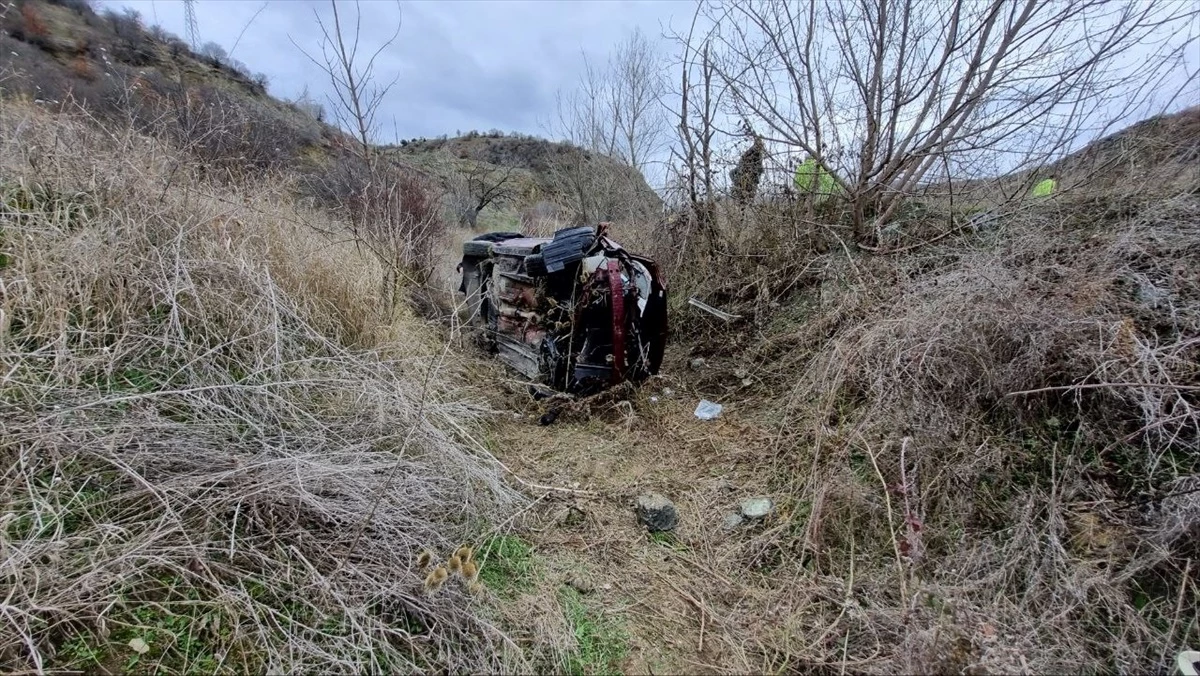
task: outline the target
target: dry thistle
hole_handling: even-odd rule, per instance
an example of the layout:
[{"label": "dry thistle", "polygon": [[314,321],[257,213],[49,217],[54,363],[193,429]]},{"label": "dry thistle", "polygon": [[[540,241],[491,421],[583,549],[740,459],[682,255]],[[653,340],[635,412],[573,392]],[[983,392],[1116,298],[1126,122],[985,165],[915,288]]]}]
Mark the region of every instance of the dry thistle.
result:
[{"label": "dry thistle", "polygon": [[439,565],[425,578],[424,585],[425,591],[432,594],[441,588],[444,583],[449,577],[449,573],[444,566]]},{"label": "dry thistle", "polygon": [[468,590],[471,594],[476,595],[480,595],[483,591],[483,587],[482,583],[476,580],[472,582],[468,585]]},{"label": "dry thistle", "polygon": [[424,549],[420,554],[417,560],[417,566],[419,570],[424,570],[429,567],[433,560],[433,552],[428,549]]},{"label": "dry thistle", "polygon": [[461,564],[462,563],[459,557],[457,555],[449,557],[451,558],[448,561],[448,567],[451,572],[459,572]]},{"label": "dry thistle", "polygon": [[467,545],[462,545],[455,551],[454,556],[458,557],[461,562],[473,561],[473,549]]},{"label": "dry thistle", "polygon": [[461,563],[461,573],[464,579],[472,582],[476,580],[478,573],[478,568],[476,562],[469,560]]}]

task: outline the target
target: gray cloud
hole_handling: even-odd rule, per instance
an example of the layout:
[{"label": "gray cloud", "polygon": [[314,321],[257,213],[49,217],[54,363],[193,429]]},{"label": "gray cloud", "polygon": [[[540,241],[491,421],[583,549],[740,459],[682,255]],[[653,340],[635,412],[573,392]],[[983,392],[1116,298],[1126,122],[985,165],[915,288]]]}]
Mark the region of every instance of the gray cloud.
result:
[{"label": "gray cloud", "polygon": [[[517,2],[459,1],[394,3],[383,0],[364,0],[359,6],[362,12],[361,51],[374,50],[394,32],[398,19],[402,22],[398,40],[378,57],[376,71],[379,81],[398,79],[379,114],[382,139],[434,136],[470,130],[497,129],[544,135],[557,90],[573,87],[582,69],[584,50],[594,59],[604,59],[619,40],[636,27],[649,36],[658,36],[669,21],[690,18],[693,4],[679,1]],[[312,0],[270,0],[237,43],[238,35],[264,3],[251,0],[196,0],[201,42],[217,42],[253,71],[267,74],[273,95],[292,99],[307,89],[310,94],[323,99],[329,88],[328,78],[292,44],[292,40],[319,60],[320,32],[313,15],[315,9],[325,20],[330,17],[329,3]],[[148,24],[156,24],[186,39],[183,3],[178,0],[105,0],[101,5],[137,9]],[[343,20],[353,13],[354,3],[342,1]]]}]

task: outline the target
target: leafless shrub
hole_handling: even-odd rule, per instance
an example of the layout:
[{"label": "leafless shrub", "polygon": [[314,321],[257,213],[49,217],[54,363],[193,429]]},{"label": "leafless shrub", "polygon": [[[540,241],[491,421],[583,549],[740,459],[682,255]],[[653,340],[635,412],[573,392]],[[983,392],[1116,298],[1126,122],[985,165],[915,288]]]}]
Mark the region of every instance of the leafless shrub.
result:
[{"label": "leafless shrub", "polygon": [[318,202],[343,218],[342,229],[356,243],[377,259],[383,269],[382,296],[390,308],[401,303],[405,287],[424,285],[429,280],[445,230],[436,195],[422,178],[402,167],[381,161],[368,164],[355,155],[346,155],[306,179],[307,190],[318,198]]},{"label": "leafless shrub", "polygon": [[[444,551],[471,534],[469,520],[500,516],[517,500],[490,464],[467,449],[464,431],[478,409],[455,395],[444,351],[415,324],[401,321],[387,351],[352,352],[334,339],[346,324],[339,312],[373,308],[368,295],[376,262],[291,223],[288,192],[263,183],[239,191],[202,181],[186,157],[134,132],[102,133],[76,118],[48,115],[17,104],[0,103],[2,274],[0,278],[0,499],[3,503],[0,567],[7,588],[0,625],[0,662],[16,670],[103,669],[100,659],[169,671],[414,670],[436,665],[455,671],[495,670],[501,636],[471,611],[467,595],[452,585],[435,597],[423,595],[415,559],[422,546]],[[134,638],[147,644],[144,656],[126,646]],[[53,156],[36,150],[57,143]]]}]

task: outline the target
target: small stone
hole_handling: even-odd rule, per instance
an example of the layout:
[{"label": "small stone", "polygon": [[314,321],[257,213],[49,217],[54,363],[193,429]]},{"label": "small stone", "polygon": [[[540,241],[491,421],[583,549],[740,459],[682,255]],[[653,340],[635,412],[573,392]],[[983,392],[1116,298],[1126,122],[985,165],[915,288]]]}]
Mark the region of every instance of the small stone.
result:
[{"label": "small stone", "polygon": [[671,387],[667,387],[662,390],[662,394],[667,397],[670,397],[674,395],[674,391]]},{"label": "small stone", "polygon": [[584,523],[586,515],[584,511],[574,506],[569,506],[565,515],[561,521],[562,526],[571,527],[580,525]]},{"label": "small stone", "polygon": [[590,582],[583,578],[578,576],[571,576],[567,581],[567,585],[582,594],[589,594],[594,590],[594,586]]},{"label": "small stone", "polygon": [[703,369],[706,365],[706,360],[703,358],[695,358],[690,361],[689,365],[692,370],[698,370]]},{"label": "small stone", "polygon": [[724,530],[729,531],[734,530],[742,524],[744,519],[741,514],[731,512],[731,513],[726,514],[723,520],[723,526]]},{"label": "small stone", "polygon": [[734,370],[734,374],[735,378],[743,380],[748,378],[750,372],[745,368],[739,368]]},{"label": "small stone", "polygon": [[140,655],[146,654],[149,650],[149,646],[146,641],[140,638],[133,638],[128,642],[128,646],[135,652]]},{"label": "small stone", "polygon": [[745,499],[741,501],[740,506],[741,515],[748,519],[754,520],[764,518],[773,512],[773,504],[769,497],[755,497]]},{"label": "small stone", "polygon": [[646,525],[651,532],[660,532],[672,530],[678,524],[678,515],[675,507],[670,500],[658,493],[648,493],[638,497],[636,510],[639,520]]}]

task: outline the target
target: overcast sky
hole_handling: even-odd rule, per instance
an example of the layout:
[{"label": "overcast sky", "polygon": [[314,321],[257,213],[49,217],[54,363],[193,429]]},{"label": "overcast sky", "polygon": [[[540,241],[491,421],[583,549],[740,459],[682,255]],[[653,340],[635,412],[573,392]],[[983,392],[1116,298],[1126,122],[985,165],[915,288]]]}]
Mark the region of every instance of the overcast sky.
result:
[{"label": "overcast sky", "polygon": [[[498,129],[548,136],[545,124],[554,108],[555,91],[575,86],[583,65],[581,49],[600,60],[635,27],[657,41],[674,16],[675,26],[691,19],[694,4],[685,0],[621,0],[554,2],[546,1],[504,2],[471,0],[413,1],[362,0],[363,46],[375,48],[395,31],[396,21],[402,21],[398,41],[381,55],[375,65],[380,78],[400,77],[379,117],[382,141],[393,141],[393,117],[398,138],[452,134],[457,131]],[[266,73],[272,95],[295,98],[307,86],[321,101],[328,86],[324,74],[298,51],[291,39],[319,58],[320,32],[313,15],[314,8],[329,17],[329,2],[312,0],[196,0],[200,42],[217,42],[253,72]],[[136,8],[148,25],[156,24],[187,40],[182,0],[105,0],[101,5]],[[353,5],[346,2],[344,11],[353,11]]]},{"label": "overcast sky", "polygon": [[[662,35],[687,30],[696,6],[692,0],[433,0],[362,0],[362,50],[373,51],[400,27],[399,38],[376,61],[376,78],[386,81],[398,78],[378,116],[378,142],[495,129],[556,137],[548,127],[555,108],[555,92],[573,89],[579,81],[586,51],[593,63],[602,63],[618,43],[638,28],[669,58],[677,48]],[[272,95],[291,100],[307,89],[312,97],[324,103],[330,87],[326,75],[297,49],[293,41],[320,59],[321,35],[313,11],[330,18],[329,0],[196,0],[200,43],[216,42],[252,72],[267,74]],[[138,11],[147,25],[158,25],[187,40],[183,0],[97,0],[102,7],[129,7]],[[1174,78],[1163,84],[1174,93],[1185,82],[1191,82],[1171,109],[1200,103],[1198,80]],[[1200,66],[1200,49],[1192,45],[1186,55],[1190,74]],[[646,173],[656,186],[663,175],[662,162],[653,162]],[[341,2],[344,23],[354,15],[354,2]],[[1192,16],[1191,38],[1200,34],[1200,17]],[[1163,0],[1171,7],[1194,0]]]}]

